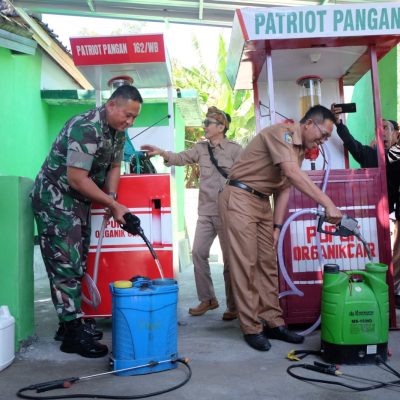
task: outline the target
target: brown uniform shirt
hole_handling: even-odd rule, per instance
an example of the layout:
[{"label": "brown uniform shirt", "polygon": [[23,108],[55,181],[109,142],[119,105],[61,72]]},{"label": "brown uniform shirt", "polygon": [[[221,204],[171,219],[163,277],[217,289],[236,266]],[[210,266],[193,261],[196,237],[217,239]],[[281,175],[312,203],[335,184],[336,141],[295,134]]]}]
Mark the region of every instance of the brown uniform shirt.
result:
[{"label": "brown uniform shirt", "polygon": [[[162,153],[169,159],[165,164],[167,166],[180,166],[198,163],[200,170],[199,200],[198,205],[198,214],[205,216],[215,216],[219,215],[217,202],[218,192],[224,187],[225,179],[215,167],[210,158],[207,141],[203,141],[197,143],[190,149],[177,153],[169,152]],[[237,143],[224,138],[218,145],[212,148],[214,156],[219,165],[228,175],[233,164],[239,157],[242,151],[242,147]]]},{"label": "brown uniform shirt", "polygon": [[239,159],[231,170],[229,179],[238,180],[248,185],[252,188],[264,194],[269,195],[280,191],[290,185],[286,177],[283,176],[278,164],[283,162],[292,161],[297,162],[300,167],[304,157],[304,151],[301,138],[299,123],[293,124],[287,123],[285,124],[277,124],[262,130],[252,139],[241,155]]}]

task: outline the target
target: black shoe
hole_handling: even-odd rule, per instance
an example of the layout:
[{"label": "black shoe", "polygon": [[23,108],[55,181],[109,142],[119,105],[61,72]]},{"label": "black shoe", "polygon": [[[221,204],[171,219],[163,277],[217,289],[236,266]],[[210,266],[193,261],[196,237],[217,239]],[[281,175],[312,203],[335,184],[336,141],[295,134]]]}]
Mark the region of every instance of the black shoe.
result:
[{"label": "black shoe", "polygon": [[251,347],[257,350],[262,351],[268,351],[271,347],[271,345],[269,341],[263,334],[264,333],[258,333],[256,334],[244,334],[244,338],[247,344]]},{"label": "black shoe", "polygon": [[91,358],[97,358],[106,356],[108,353],[108,347],[94,340],[90,330],[89,330],[88,326],[82,323],[81,319],[77,319],[70,322],[65,323],[65,331],[64,338],[60,347],[60,350],[66,353],[76,353],[84,357]]},{"label": "black shoe", "polygon": [[[103,332],[92,327],[84,321],[83,322],[87,328],[87,332],[92,335],[94,340],[101,340],[103,337]],[[57,330],[55,334],[54,339],[56,341],[62,341],[64,340],[65,330],[65,324],[60,322]]]},{"label": "black shoe", "polygon": [[265,336],[267,338],[280,340],[291,343],[302,343],[304,340],[304,336],[291,332],[287,329],[287,327],[282,325],[278,327],[272,328],[265,326],[263,332]]}]

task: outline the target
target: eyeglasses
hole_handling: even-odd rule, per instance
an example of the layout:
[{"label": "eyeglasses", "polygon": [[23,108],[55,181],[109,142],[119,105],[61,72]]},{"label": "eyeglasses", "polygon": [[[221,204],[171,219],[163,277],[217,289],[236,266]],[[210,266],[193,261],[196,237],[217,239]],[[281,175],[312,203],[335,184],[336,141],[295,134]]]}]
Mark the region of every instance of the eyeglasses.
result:
[{"label": "eyeglasses", "polygon": [[206,119],[203,122],[203,126],[206,127],[207,127],[212,124],[216,124],[216,125],[220,124],[220,123],[216,121],[213,121]]},{"label": "eyeglasses", "polygon": [[326,131],[322,131],[320,127],[318,126],[314,120],[312,120],[312,121],[315,126],[319,131],[321,135],[323,140],[327,140],[330,136],[330,133]]}]

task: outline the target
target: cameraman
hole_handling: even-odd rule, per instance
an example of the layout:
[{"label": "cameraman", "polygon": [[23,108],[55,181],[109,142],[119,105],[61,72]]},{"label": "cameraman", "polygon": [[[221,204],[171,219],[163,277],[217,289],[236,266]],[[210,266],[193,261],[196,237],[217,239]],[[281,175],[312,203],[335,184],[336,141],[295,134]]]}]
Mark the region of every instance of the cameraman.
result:
[{"label": "cameraman", "polygon": [[[400,308],[400,236],[399,231],[400,209],[400,187],[398,187],[397,195],[396,199],[395,216],[394,220],[392,220],[393,224],[392,228],[393,232],[393,251],[392,260],[394,271],[394,283],[395,303],[397,308]],[[390,120],[394,128],[394,140],[397,142],[388,150],[388,162],[392,168],[398,170],[399,166],[400,156],[400,137],[399,126],[397,122]]]},{"label": "cameraman", "polygon": [[[400,237],[398,229],[398,222],[400,218],[400,207],[399,194],[400,182],[399,165],[400,156],[399,131],[399,127],[396,121],[388,120],[383,120],[382,123],[384,130],[384,144],[386,160],[386,171],[388,198],[389,214],[394,213],[395,219],[391,228],[393,235],[393,253],[392,255],[395,296],[396,307],[400,307]],[[345,147],[362,168],[374,168],[378,167],[378,163],[377,150],[375,140],[371,142],[371,145],[364,145],[355,139],[339,117],[343,110],[332,103],[331,110],[335,115],[336,119],[335,123],[338,135],[341,139]]]}]

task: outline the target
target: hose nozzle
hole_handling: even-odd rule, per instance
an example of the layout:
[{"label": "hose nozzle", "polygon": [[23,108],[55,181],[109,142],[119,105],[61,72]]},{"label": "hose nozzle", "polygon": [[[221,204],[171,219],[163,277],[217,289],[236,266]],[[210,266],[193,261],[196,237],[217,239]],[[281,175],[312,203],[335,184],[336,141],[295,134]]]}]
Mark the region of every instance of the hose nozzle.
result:
[{"label": "hose nozzle", "polygon": [[126,223],[121,225],[122,229],[133,235],[138,235],[142,236],[143,235],[143,231],[140,225],[140,219],[135,215],[131,213],[127,213],[123,215],[125,222]]},{"label": "hose nozzle", "polygon": [[372,256],[370,247],[366,240],[362,235],[358,227],[358,221],[355,219],[350,217],[346,214],[343,215],[341,222],[337,225],[336,230],[332,231],[327,231],[322,228],[323,224],[326,220],[326,216],[324,212],[322,216],[320,212],[316,212],[319,217],[317,231],[321,233],[329,234],[335,236],[348,237],[353,235],[359,239],[363,244],[366,250],[369,260],[372,261]]}]

